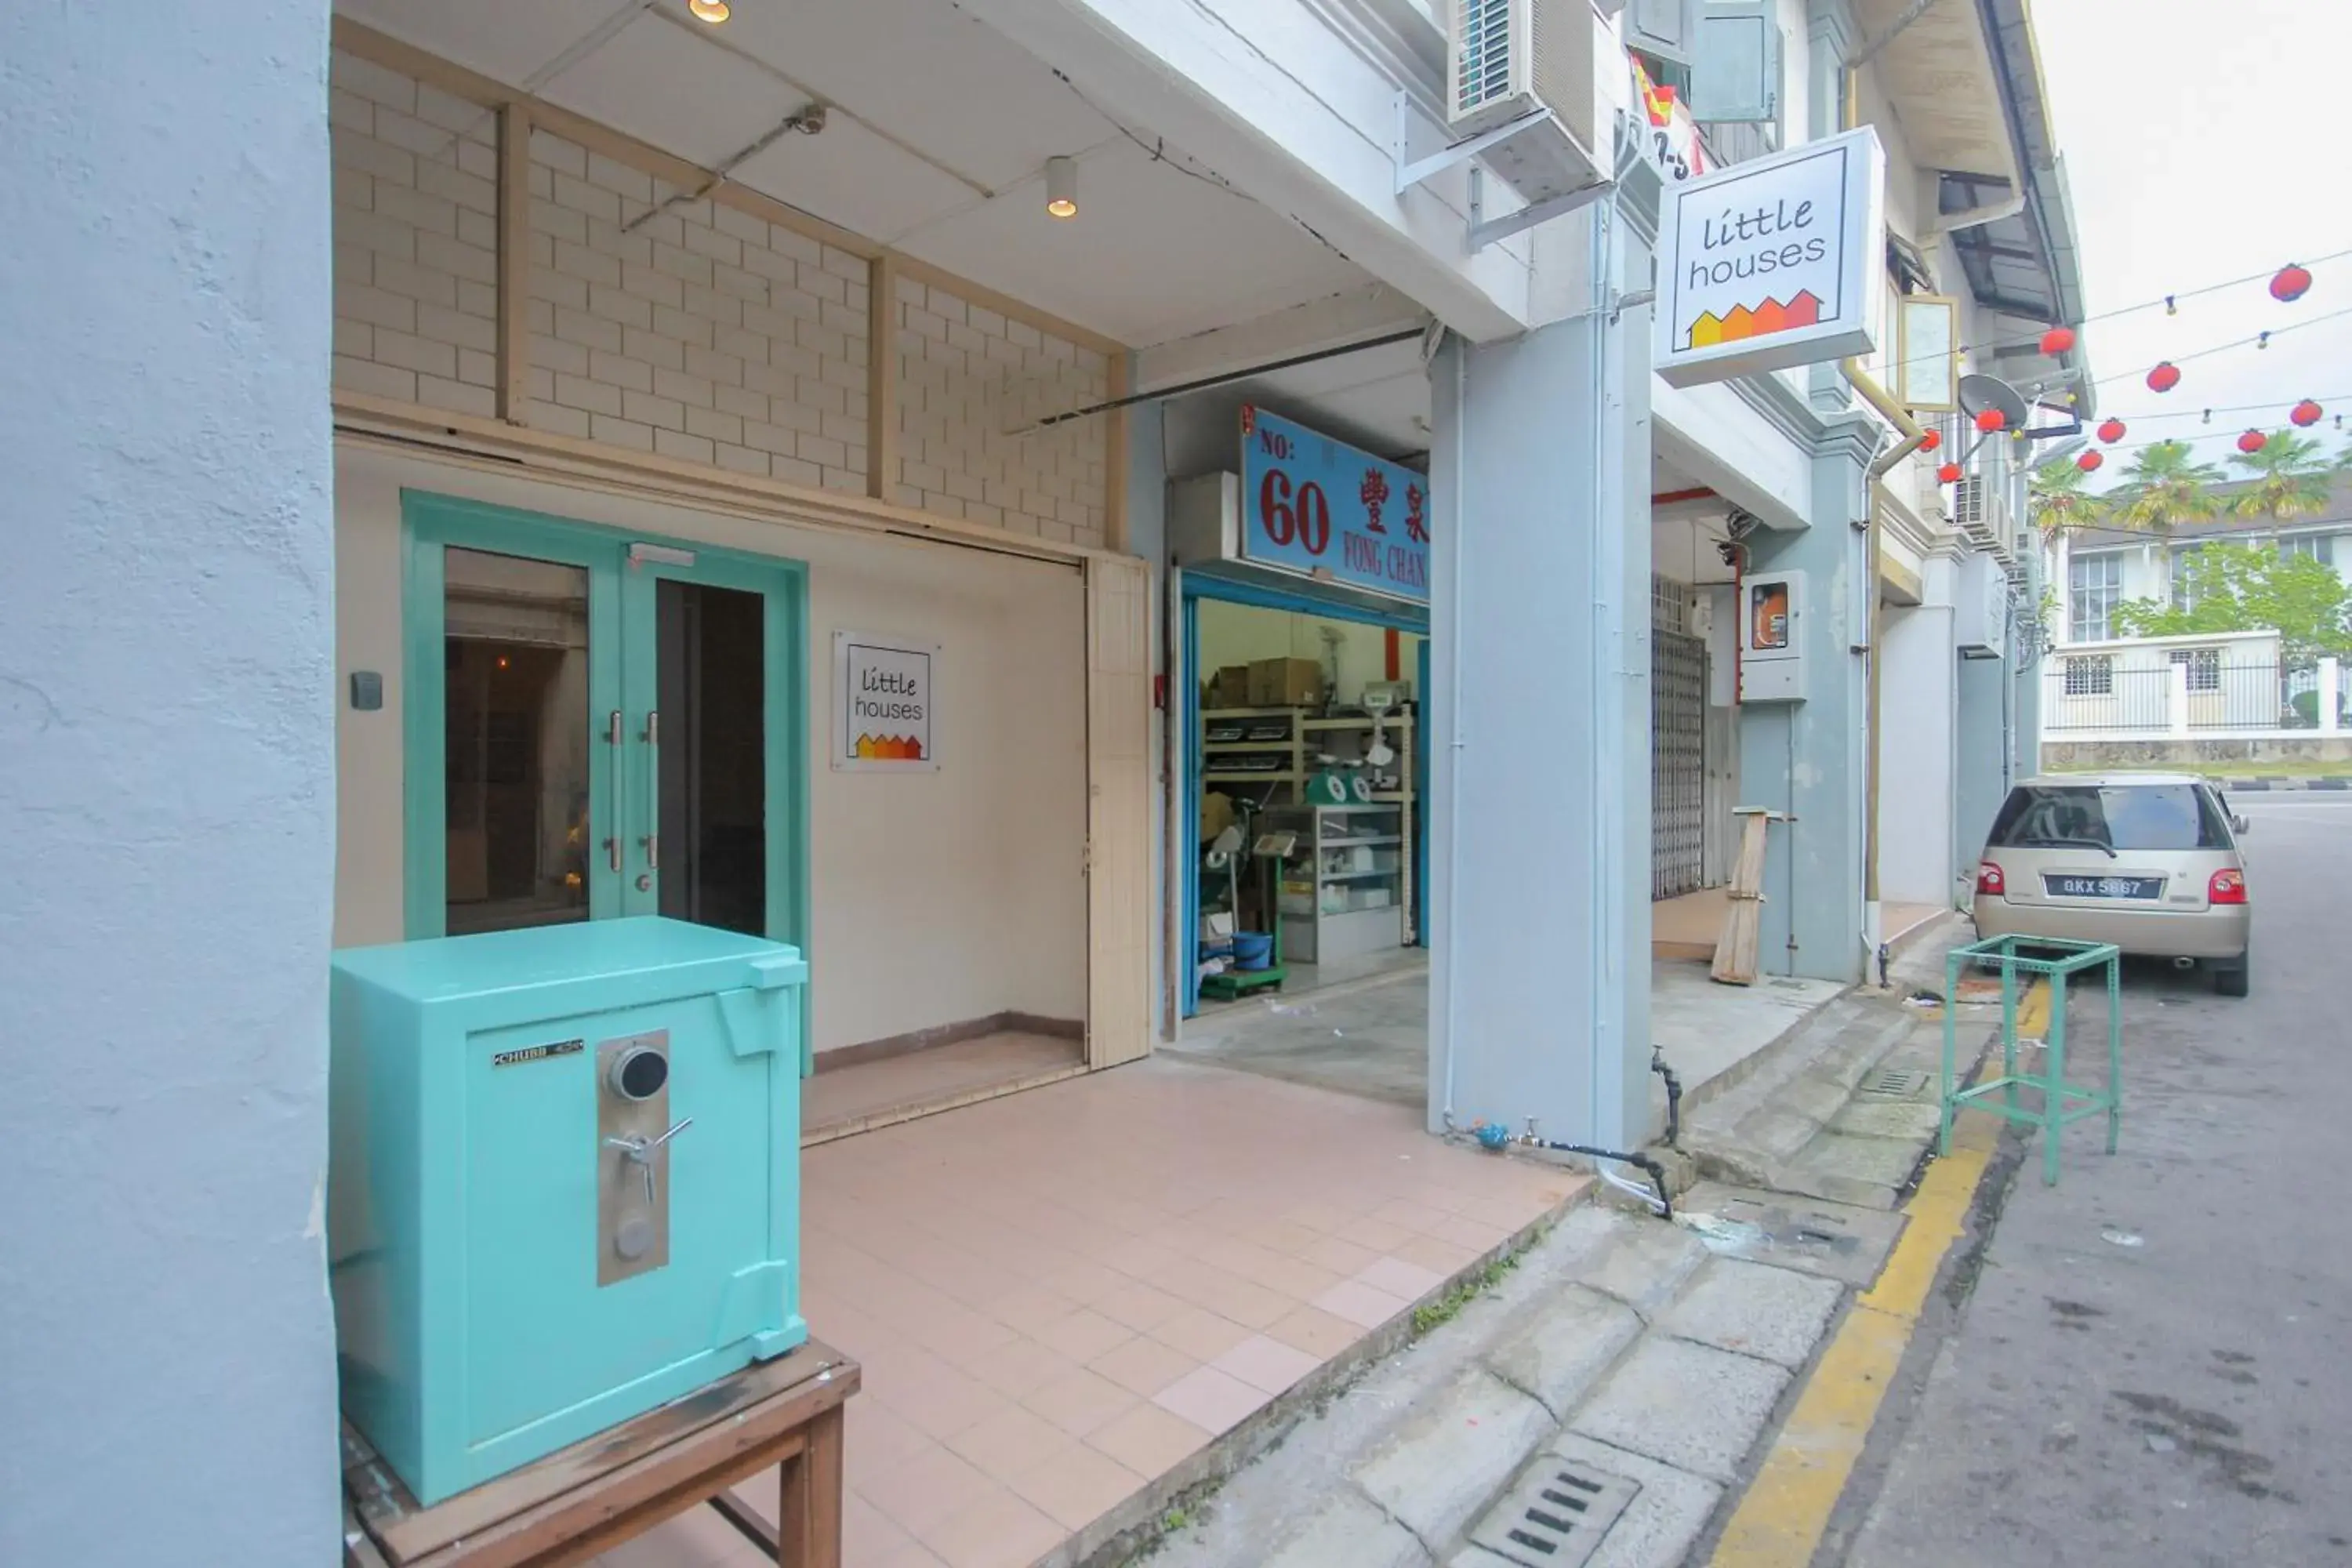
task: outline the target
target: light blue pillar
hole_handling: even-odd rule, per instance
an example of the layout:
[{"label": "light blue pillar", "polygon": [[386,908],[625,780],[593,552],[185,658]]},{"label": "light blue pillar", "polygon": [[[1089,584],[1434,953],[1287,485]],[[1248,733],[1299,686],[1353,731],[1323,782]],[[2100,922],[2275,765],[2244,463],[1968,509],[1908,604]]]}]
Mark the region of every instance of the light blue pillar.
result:
[{"label": "light blue pillar", "polygon": [[[1647,1134],[1650,979],[1648,316],[1638,309],[1572,317],[1511,342],[1471,347],[1453,339],[1433,365],[1432,773],[1429,912],[1433,939],[1430,1124],[1537,1121],[1544,1137],[1627,1149]],[[1592,254],[1632,262],[1646,284],[1647,249],[1610,226],[1606,211],[1582,221],[1604,227]]]},{"label": "light blue pillar", "polygon": [[48,1],[0,8],[0,455],[9,563],[0,580],[0,826],[11,853],[0,915],[0,994],[5,994],[7,1246],[1,1252],[0,1563],[43,1568],[162,1562],[311,1568],[341,1560],[335,1365],[321,1234],[326,1134],[326,992],[334,868],[328,5],[321,0],[118,0],[86,5]]},{"label": "light blue pillar", "polygon": [[2013,659],[1960,659],[1958,671],[1957,738],[1954,757],[1954,866],[1972,880],[1990,827],[2012,779],[2016,685],[2012,679]]},{"label": "light blue pillar", "polygon": [[1765,807],[1795,819],[1769,826],[1759,952],[1760,972],[1852,983],[1864,977],[1864,816],[1867,747],[1866,664],[1870,595],[1866,531],[1865,468],[1873,451],[1872,425],[1849,417],[1812,433],[1812,500],[1808,528],[1790,531],[1759,531],[1749,535],[1749,574],[1799,570],[1806,574],[1805,595],[1795,630],[1803,648],[1805,697],[1799,702],[1749,702],[1741,708],[1739,804]]}]

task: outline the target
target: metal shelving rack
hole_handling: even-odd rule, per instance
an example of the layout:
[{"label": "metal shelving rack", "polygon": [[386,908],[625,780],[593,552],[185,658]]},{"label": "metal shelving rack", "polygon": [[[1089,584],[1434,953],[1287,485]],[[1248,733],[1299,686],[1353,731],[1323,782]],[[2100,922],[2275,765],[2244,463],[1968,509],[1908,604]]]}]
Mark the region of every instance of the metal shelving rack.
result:
[{"label": "metal shelving rack", "polygon": [[[1201,713],[1202,787],[1234,791],[1253,785],[1266,786],[1261,799],[1267,811],[1263,826],[1297,828],[1301,853],[1284,868],[1284,882],[1296,882],[1297,869],[1315,867],[1318,881],[1306,912],[1294,911],[1285,898],[1284,951],[1289,958],[1306,963],[1402,946],[1418,940],[1413,921],[1416,714],[1384,714],[1380,730],[1398,755],[1386,772],[1394,772],[1399,788],[1375,793],[1370,802],[1339,806],[1307,806],[1302,801],[1323,736],[1360,733],[1367,750],[1374,721],[1368,715],[1320,716],[1297,707],[1252,707],[1206,710]],[[1324,847],[1347,850],[1361,847],[1394,850],[1394,866],[1377,871],[1352,869],[1328,879],[1338,885],[1376,886],[1392,879],[1392,907],[1348,910],[1341,915],[1374,917],[1324,928]],[[1382,844],[1355,844],[1342,835],[1328,835],[1318,819],[1322,814],[1371,814],[1389,813]],[[1219,767],[1246,755],[1278,760],[1273,768]]]}]

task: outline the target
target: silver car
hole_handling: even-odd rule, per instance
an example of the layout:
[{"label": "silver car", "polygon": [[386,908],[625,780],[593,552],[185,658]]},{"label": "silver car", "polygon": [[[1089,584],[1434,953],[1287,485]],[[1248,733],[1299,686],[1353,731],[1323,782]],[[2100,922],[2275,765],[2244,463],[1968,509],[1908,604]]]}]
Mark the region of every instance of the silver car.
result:
[{"label": "silver car", "polygon": [[2250,918],[2246,876],[2237,840],[2247,824],[2231,816],[2219,789],[2207,780],[2179,773],[2037,776],[2017,784],[1998,814],[1976,875],[1974,918],[1980,937],[2021,935],[2113,943],[2129,954],[2162,957],[2210,969],[2220,994],[2247,995]]}]

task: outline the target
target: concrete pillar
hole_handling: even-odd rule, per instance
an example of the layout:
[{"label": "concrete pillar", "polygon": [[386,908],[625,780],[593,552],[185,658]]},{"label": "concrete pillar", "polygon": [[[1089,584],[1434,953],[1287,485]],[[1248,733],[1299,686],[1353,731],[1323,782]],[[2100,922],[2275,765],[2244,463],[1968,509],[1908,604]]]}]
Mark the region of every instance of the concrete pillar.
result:
[{"label": "concrete pillar", "polygon": [[1647,1133],[1650,976],[1648,364],[1646,311],[1635,307],[1615,321],[1583,313],[1509,342],[1471,347],[1454,338],[1433,365],[1432,779],[1429,912],[1433,935],[1430,1123],[1538,1120],[1546,1137],[1624,1149]]},{"label": "concrete pillar", "polygon": [[2340,729],[2341,667],[2338,658],[2328,657],[2319,660],[2317,675],[2317,722],[2321,732],[2335,733]]},{"label": "concrete pillar", "polygon": [[1858,421],[1832,425],[1814,447],[1811,525],[1802,530],[1750,535],[1750,573],[1802,570],[1808,578],[1807,600],[1797,631],[1805,654],[1804,701],[1744,704],[1740,744],[1742,805],[1790,814],[1797,820],[1769,827],[1759,958],[1762,973],[1853,982],[1863,977],[1864,792],[1868,606],[1876,586],[1868,581],[1866,533],[1853,523],[1866,517],[1864,479],[1872,447],[1868,426]]},{"label": "concrete pillar", "polygon": [[1957,659],[1957,734],[1954,753],[1952,831],[1955,877],[1948,894],[1958,895],[1961,879],[1972,876],[1994,818],[2015,777],[2014,738],[2020,721],[2015,700],[2020,689],[2034,689],[2035,681],[2016,682],[2011,659]]},{"label": "concrete pillar", "polygon": [[2171,735],[2180,738],[2187,738],[2190,731],[2190,706],[2188,677],[2189,668],[2186,662],[2168,661],[2167,666],[2168,729]]},{"label": "concrete pillar", "polygon": [[0,6],[7,136],[1,143],[0,466],[9,476],[9,565],[0,583],[0,829],[11,851],[0,928],[10,1068],[0,1107],[10,1240],[0,1260],[6,1421],[0,1425],[0,1563],[52,1565],[173,1562],[312,1568],[341,1556],[334,1347],[323,1256],[326,989],[334,863],[328,6],[319,0],[120,1]]}]

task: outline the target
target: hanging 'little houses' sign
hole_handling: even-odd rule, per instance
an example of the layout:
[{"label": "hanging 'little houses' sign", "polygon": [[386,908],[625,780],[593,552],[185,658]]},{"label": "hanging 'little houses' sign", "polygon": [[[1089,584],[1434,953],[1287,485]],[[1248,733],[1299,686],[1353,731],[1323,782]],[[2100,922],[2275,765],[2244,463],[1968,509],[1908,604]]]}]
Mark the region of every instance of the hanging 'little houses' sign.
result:
[{"label": "hanging 'little houses' sign", "polygon": [[1422,604],[1428,603],[1431,505],[1427,477],[1254,407],[1244,406],[1241,416],[1243,443],[1241,554],[1259,564]]},{"label": "hanging 'little houses' sign", "polygon": [[834,634],[835,679],[833,766],[836,771],[938,771],[935,751],[934,668],[939,649],[936,644],[838,630]]},{"label": "hanging 'little houses' sign", "polygon": [[1662,194],[1655,370],[1670,385],[1685,386],[1873,353],[1883,332],[1885,160],[1874,130],[1864,128],[1666,187]]}]

